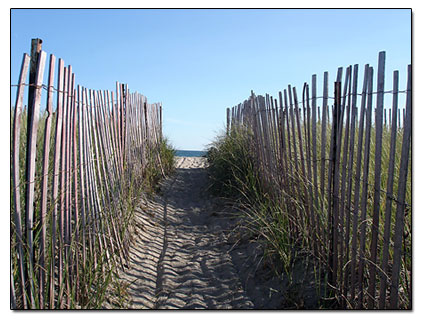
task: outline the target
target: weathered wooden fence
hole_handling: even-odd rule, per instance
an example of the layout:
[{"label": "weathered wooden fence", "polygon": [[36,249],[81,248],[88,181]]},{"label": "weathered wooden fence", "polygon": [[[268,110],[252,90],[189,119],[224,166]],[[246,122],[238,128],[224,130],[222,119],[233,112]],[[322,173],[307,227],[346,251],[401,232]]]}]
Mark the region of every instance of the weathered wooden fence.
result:
[{"label": "weathered wooden fence", "polygon": [[[144,96],[138,93],[130,93],[127,85],[117,83],[115,92],[86,89],[76,84],[72,66],[65,67],[63,59],[58,60],[57,80],[55,80],[56,57],[50,54],[47,77],[47,85],[43,84],[44,69],[47,62],[47,54],[41,50],[41,40],[33,39],[31,56],[24,54],[18,83],[16,101],[12,111],[11,180],[12,186],[11,227],[11,303],[13,308],[67,308],[82,306],[88,302],[100,280],[95,272],[98,267],[109,272],[117,264],[124,269],[128,264],[128,248],[129,244],[128,221],[124,200],[131,196],[132,189],[142,183],[145,168],[152,162],[160,165],[158,149],[161,142],[162,130],[162,104],[149,104]],[[28,109],[23,111],[24,91],[28,89]],[[41,111],[43,89],[47,92],[45,112]],[[110,273],[101,273],[106,277]],[[28,82],[28,68],[30,73]]]},{"label": "weathered wooden fence", "polygon": [[[411,308],[412,297],[411,254],[411,178],[409,166],[411,162],[411,128],[412,124],[411,75],[411,65],[407,66],[407,90],[399,91],[399,71],[393,71],[393,91],[384,91],[385,52],[380,52],[377,73],[376,91],[374,91],[374,68],[366,64],[362,86],[362,91],[358,93],[358,65],[348,67],[343,78],[343,68],[338,69],[333,98],[328,95],[328,72],[324,73],[322,95],[317,96],[317,76],[313,75],[309,94],[309,85],[305,82],[300,102],[296,88],[291,86],[279,93],[279,100],[269,96],[255,96],[253,92],[249,99],[227,111],[227,132],[245,127],[251,134],[251,152],[262,184],[277,199],[284,204],[289,214],[290,226],[289,233],[297,240],[305,241],[315,257],[325,268],[329,285],[343,308]],[[403,93],[407,96],[400,121],[398,96]],[[386,112],[384,97],[388,93],[392,99]],[[322,115],[317,103],[322,98]],[[373,98],[376,94],[376,104],[373,113]],[[334,99],[331,111],[328,101]],[[375,112],[375,121],[371,118]]]}]

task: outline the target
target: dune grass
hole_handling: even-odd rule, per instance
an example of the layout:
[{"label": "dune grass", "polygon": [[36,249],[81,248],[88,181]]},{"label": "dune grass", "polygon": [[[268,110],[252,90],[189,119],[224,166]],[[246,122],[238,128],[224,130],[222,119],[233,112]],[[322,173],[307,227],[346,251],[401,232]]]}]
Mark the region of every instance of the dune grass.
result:
[{"label": "dune grass", "polygon": [[[99,173],[97,167],[93,167],[98,183],[97,193],[100,198],[96,200],[96,209],[85,206],[86,215],[85,224],[80,218],[77,223],[72,213],[70,240],[68,241],[58,238],[56,242],[52,242],[53,231],[52,226],[54,205],[58,204],[60,196],[55,201],[52,197],[53,171],[56,115],[53,113],[49,160],[47,209],[46,222],[45,281],[40,285],[41,268],[38,263],[40,258],[40,241],[42,227],[40,223],[41,209],[40,203],[41,199],[42,166],[44,150],[43,144],[45,132],[46,115],[45,111],[40,118],[37,137],[34,215],[33,242],[35,251],[34,258],[35,266],[30,264],[28,248],[24,238],[24,269],[32,274],[33,283],[29,285],[28,276],[24,289],[20,286],[19,259],[15,224],[14,191],[11,187],[11,291],[11,307],[15,309],[24,309],[23,299],[26,298],[27,308],[38,309],[102,309],[107,303],[108,307],[121,308],[126,307],[128,299],[124,283],[118,278],[118,270],[129,267],[124,255],[132,237],[134,210],[142,197],[152,193],[162,178],[174,170],[174,150],[166,139],[150,146],[146,152],[150,156],[143,165],[141,176],[129,175],[127,163],[123,168],[123,175],[113,183],[106,178],[105,173]],[[22,114],[19,149],[20,197],[21,209],[25,208],[26,175],[25,177],[26,153],[27,112],[24,110]],[[77,206],[80,216],[83,207],[81,203],[81,191],[79,185]],[[105,164],[112,164],[98,152],[99,161]],[[60,224],[56,222],[54,234],[59,235]],[[62,258],[61,271],[58,270],[59,254]],[[70,204],[75,204],[75,195],[71,195]],[[25,229],[25,220],[22,216],[21,223]],[[76,168],[78,176],[81,167]],[[59,194],[67,192],[62,189]],[[78,155],[77,162],[81,163]]]},{"label": "dune grass", "polygon": [[[218,136],[211,145],[208,151],[209,171],[211,183],[210,189],[213,193],[233,200],[247,220],[252,231],[260,236],[267,243],[267,256],[275,256],[275,261],[282,262],[282,266],[275,267],[275,272],[279,271],[292,275],[298,255],[308,257],[314,269],[316,286],[321,294],[320,308],[341,308],[342,297],[335,291],[327,291],[327,264],[325,255],[315,255],[313,232],[317,231],[315,226],[305,213],[312,206],[320,225],[320,234],[316,233],[316,237],[321,246],[320,253],[329,253],[328,243],[323,243],[329,230],[328,208],[329,204],[328,192],[321,198],[319,183],[321,184],[319,171],[317,183],[318,191],[316,196],[319,202],[312,202],[305,195],[310,185],[314,188],[312,182],[299,171],[294,170],[295,160],[289,158],[288,163],[294,171],[290,174],[279,166],[276,172],[268,172],[268,168],[258,162],[257,157],[256,139],[251,131],[240,125],[231,127],[230,132]],[[411,307],[411,200],[411,175],[408,175],[406,197],[405,235],[403,245],[403,256],[400,277],[400,307],[405,309]],[[374,168],[375,146],[375,129],[371,128],[371,138],[368,186],[366,238],[364,248],[367,265],[370,257],[370,243],[373,203]],[[390,146],[390,127],[384,127],[383,132],[381,184],[381,190],[386,192]],[[380,219],[378,241],[379,253],[385,244],[382,235],[384,231],[386,194],[382,192],[380,202]],[[394,188],[392,194],[397,195],[398,171],[402,145],[402,129],[399,129],[397,135]],[[350,252],[352,239],[350,234],[347,245],[344,238],[347,222],[351,230],[353,214],[350,214],[350,221],[346,221],[348,208],[344,208],[342,246],[348,246]],[[339,262],[341,272],[350,267],[350,253],[343,252],[343,261]],[[317,157],[321,159],[321,124],[317,123]],[[353,172],[356,171],[357,139],[358,131],[356,127],[355,138]],[[331,128],[327,127],[326,159],[329,154]],[[282,174],[287,176],[287,181],[292,183],[288,189],[282,186]],[[365,268],[363,290],[367,291],[368,274]],[[280,161],[274,148],[270,153],[275,161]],[[389,246],[389,264],[391,264],[393,253],[393,246]],[[327,189],[328,171],[328,161],[325,176],[325,185]],[[391,227],[395,225],[394,203]],[[354,200],[354,187],[350,198]],[[340,173],[344,164],[340,162]],[[344,150],[339,156],[342,161]],[[350,212],[355,207],[352,202]],[[297,193],[290,192],[293,187]],[[347,175],[339,181],[347,179]],[[339,284],[340,289],[345,284]],[[277,139],[275,135],[270,139]]]}]

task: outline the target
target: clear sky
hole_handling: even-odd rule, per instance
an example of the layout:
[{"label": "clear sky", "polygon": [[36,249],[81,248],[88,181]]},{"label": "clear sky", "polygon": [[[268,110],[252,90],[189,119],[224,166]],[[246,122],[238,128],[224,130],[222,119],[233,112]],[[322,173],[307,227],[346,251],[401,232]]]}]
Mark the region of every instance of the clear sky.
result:
[{"label": "clear sky", "polygon": [[393,70],[400,70],[400,88],[405,90],[406,68],[411,62],[411,10],[260,10],[78,10],[11,10],[11,83],[17,83],[22,54],[30,51],[31,38],[42,38],[43,50],[71,64],[78,84],[91,89],[105,89],[114,90],[116,81],[127,83],[131,91],[137,91],[147,96],[150,102],[163,102],[164,133],[177,149],[202,150],[225,126],[226,108],[238,104],[248,97],[251,89],[258,94],[275,95],[290,84],[301,89],[305,81],[310,82],[312,74],[317,74],[319,93],[321,89],[323,71],[330,71],[330,82],[334,80],[337,67],[359,63],[361,72],[366,62],[376,67],[379,51],[386,50],[386,90],[393,88],[390,81]]}]

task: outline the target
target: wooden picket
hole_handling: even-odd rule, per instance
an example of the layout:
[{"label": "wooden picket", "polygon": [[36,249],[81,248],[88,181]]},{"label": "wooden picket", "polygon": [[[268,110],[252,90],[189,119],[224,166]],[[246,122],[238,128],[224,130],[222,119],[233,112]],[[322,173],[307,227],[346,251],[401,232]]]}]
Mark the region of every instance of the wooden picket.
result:
[{"label": "wooden picket", "polygon": [[[24,92],[24,86],[27,75],[30,59],[30,55],[24,54],[18,83],[15,107],[13,129],[13,151],[12,155],[13,177],[12,181],[13,183],[14,207],[14,219],[17,249],[19,266],[20,288],[21,293],[25,292],[26,277],[25,272],[24,252],[22,218],[21,204],[20,161],[20,140],[22,116],[22,108]],[[22,296],[22,304],[23,308],[27,308],[27,301],[26,296]]]},{"label": "wooden picket", "polygon": [[40,306],[44,308],[44,293],[45,273],[46,269],[45,262],[46,234],[47,199],[48,189],[48,178],[49,164],[50,144],[51,128],[53,108],[53,90],[54,76],[55,56],[50,54],[48,87],[47,105],[46,109],[48,114],[46,119],[44,139],[43,150],[43,165],[42,178],[41,201],[41,215],[40,219],[41,229],[40,252],[40,274],[39,278],[40,282]]},{"label": "wooden picket", "polygon": [[[392,104],[393,108],[393,122],[391,125],[390,150],[389,157],[388,178],[387,187],[387,195],[385,209],[385,218],[383,240],[383,246],[381,270],[385,271],[388,265],[389,247],[389,243],[391,232],[391,221],[392,203],[393,191],[394,175],[395,159],[396,149],[397,127],[397,115],[401,116],[398,112],[398,90],[399,72],[394,70],[393,85],[393,100]],[[380,307],[381,309],[385,308],[386,290],[387,276],[384,272],[379,275],[381,279],[380,284]]]}]

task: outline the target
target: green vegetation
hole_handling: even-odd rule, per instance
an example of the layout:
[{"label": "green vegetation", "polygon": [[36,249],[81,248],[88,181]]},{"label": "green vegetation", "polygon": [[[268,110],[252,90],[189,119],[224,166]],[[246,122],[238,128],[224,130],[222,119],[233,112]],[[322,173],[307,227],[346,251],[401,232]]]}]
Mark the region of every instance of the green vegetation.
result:
[{"label": "green vegetation", "polygon": [[[210,189],[213,193],[231,199],[239,210],[247,219],[251,232],[260,237],[267,245],[266,258],[274,263],[274,273],[285,273],[292,282],[296,267],[306,261],[314,272],[312,281],[320,296],[319,308],[337,308],[342,306],[341,288],[345,285],[342,273],[350,268],[352,244],[352,230],[355,189],[356,160],[358,152],[362,152],[361,174],[364,166],[363,162],[364,138],[362,150],[357,151],[358,128],[355,129],[354,156],[352,170],[351,206],[350,211],[340,199],[340,210],[344,205],[344,212],[340,212],[341,227],[339,249],[343,259],[339,258],[338,291],[327,291],[327,256],[330,250],[327,238],[330,228],[328,213],[330,202],[328,190],[328,176],[331,127],[327,127],[327,142],[325,146],[325,193],[323,197],[320,190],[321,180],[320,174],[321,162],[317,162],[317,178],[316,187],[301,170],[299,151],[298,131],[295,127],[295,141],[291,138],[292,159],[286,158],[287,163],[283,163],[277,147],[280,140],[279,131],[269,132],[266,148],[257,145],[259,140],[251,130],[239,124],[231,128],[230,133],[221,135],[215,139],[208,152],[209,170],[211,185]],[[411,174],[407,178],[406,196],[405,225],[402,262],[400,270],[399,308],[409,308],[411,304],[411,191]],[[369,162],[366,233],[364,246],[365,264],[363,291],[367,293],[369,277],[367,270],[370,265],[370,256],[372,218],[374,201],[374,188],[375,128],[372,126]],[[377,251],[378,253],[377,264],[381,266],[385,220],[386,195],[390,149],[391,127],[383,127],[383,136],[381,162],[381,188],[379,228]],[[399,128],[397,133],[391,226],[391,234],[394,234],[396,204],[394,199],[398,192],[398,181],[402,144],[403,129]],[[349,168],[345,166],[346,172],[343,178],[343,144],[340,156],[339,191],[341,197],[341,184],[348,179]],[[317,123],[317,159],[322,159],[321,130],[321,123]],[[392,268],[393,247],[390,243],[388,269]],[[360,204],[362,195],[362,177],[358,177],[358,181],[361,186],[358,197]],[[311,207],[318,223],[313,222],[311,216],[306,215]],[[298,155],[295,161],[293,152],[293,143],[297,147]],[[318,200],[312,203],[308,188]],[[297,297],[293,292],[285,294],[291,302],[290,296]],[[302,125],[302,139],[306,140],[305,131]],[[304,147],[305,161],[308,154],[304,141]],[[377,277],[376,295],[378,295],[379,278]],[[360,239],[357,235],[357,247],[359,251]],[[411,158],[409,164],[409,173],[411,173]],[[347,159],[351,153],[346,152]],[[356,258],[359,264],[359,253]],[[303,162],[307,171],[307,163]],[[262,153],[268,153],[262,158]],[[363,308],[368,302],[364,301]],[[361,224],[358,228],[359,236]],[[276,264],[281,261],[281,266]]]},{"label": "green vegetation", "polygon": [[242,197],[244,192],[253,193],[257,196],[261,194],[259,191],[259,183],[257,179],[253,161],[248,145],[252,134],[243,129],[231,131],[230,135],[221,135],[213,142],[207,153],[207,158],[210,165],[209,170],[211,182],[210,190],[214,193],[223,196],[235,198]]},{"label": "green vegetation", "polygon": [[[40,222],[41,211],[42,163],[43,162],[46,112],[40,118],[37,139],[34,214],[34,266],[30,263],[28,246],[23,238],[24,269],[32,272],[32,285],[29,281],[31,275],[26,275],[26,282],[22,294],[15,222],[14,189],[11,187],[11,284],[15,294],[12,301],[13,308],[23,309],[23,297],[26,297],[27,307],[38,309],[48,308],[73,309],[100,309],[105,307],[124,308],[128,306],[127,285],[118,276],[119,270],[127,268],[126,259],[134,229],[133,225],[134,211],[142,197],[147,197],[153,193],[161,179],[174,170],[174,150],[165,139],[156,143],[146,144],[145,153],[149,157],[137,168],[129,166],[129,162],[123,164],[122,176],[116,175],[113,158],[107,159],[105,149],[93,150],[94,156],[92,169],[97,181],[97,189],[91,189],[95,194],[87,194],[84,207],[81,202],[82,196],[79,172],[83,167],[87,176],[86,166],[82,166],[78,153],[76,170],[78,179],[77,200],[74,194],[73,185],[74,170],[70,172],[70,190],[59,190],[57,199],[52,198],[56,115],[53,114],[50,145],[47,196],[45,270],[45,281],[41,285],[40,278],[41,236],[42,226]],[[24,235],[26,233],[25,210],[26,200],[25,193],[27,184],[25,175],[26,151],[27,114],[24,110],[22,117],[19,148],[20,200],[22,214],[21,223]],[[60,237],[60,231],[62,227],[60,222],[61,210],[65,213],[69,207],[70,223],[69,241]],[[69,201],[70,207],[60,205],[60,194],[67,195],[68,191],[72,192]],[[53,231],[53,208],[58,204],[58,216]],[[91,127],[92,136],[96,129],[100,135],[100,127]],[[11,126],[13,138],[13,112]],[[76,219],[76,208],[80,214]],[[57,241],[52,242],[54,234]],[[79,130],[75,133],[79,139]]]},{"label": "green vegetation", "polygon": [[[285,295],[287,301],[295,301],[292,297],[297,299],[297,285],[293,285],[293,276],[295,265],[299,265],[299,260],[304,262],[305,254],[303,245],[292,237],[292,225],[291,215],[286,198],[274,196],[274,190],[265,186],[260,179],[258,168],[254,160],[252,149],[253,145],[253,136],[251,132],[242,127],[235,127],[226,135],[220,135],[212,144],[207,153],[211,186],[210,191],[216,195],[230,199],[246,219],[246,224],[252,234],[258,236],[266,245],[264,258],[269,265],[273,267],[274,273],[284,275],[289,281],[289,289]],[[305,207],[297,199],[297,207]]]},{"label": "green vegetation", "polygon": [[[146,167],[144,175],[144,191],[150,195],[154,193],[159,186],[159,181],[164,177],[168,176],[174,172],[175,160],[175,151],[174,147],[170,144],[168,138],[164,137],[158,145],[151,148],[148,153],[148,157],[150,165]],[[158,159],[155,155],[159,155]],[[156,158],[156,162],[154,161]]]}]

